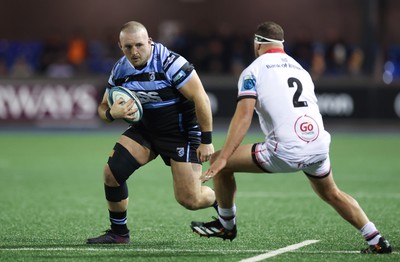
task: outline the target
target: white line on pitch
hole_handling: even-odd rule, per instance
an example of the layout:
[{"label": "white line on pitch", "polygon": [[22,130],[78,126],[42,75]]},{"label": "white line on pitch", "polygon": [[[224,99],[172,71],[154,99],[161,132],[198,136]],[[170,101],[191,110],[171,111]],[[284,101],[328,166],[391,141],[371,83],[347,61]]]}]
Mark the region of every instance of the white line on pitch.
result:
[{"label": "white line on pitch", "polygon": [[176,252],[197,253],[211,252],[214,253],[251,253],[268,252],[269,250],[251,250],[245,249],[247,250],[242,250],[234,249],[236,250],[229,249],[223,250],[225,249],[181,249],[167,248],[163,249],[147,248],[113,248],[97,247],[99,248],[93,247],[88,248],[82,247],[22,247],[14,247],[4,248],[0,247],[0,252],[3,251],[19,252],[20,251],[77,251],[88,252],[92,251],[97,252],[150,252],[148,253],[157,252],[171,252],[178,253]]},{"label": "white line on pitch", "polygon": [[276,256],[280,254],[288,252],[293,251],[300,248],[314,243],[319,242],[319,240],[308,240],[292,245],[282,248],[275,250],[256,256],[241,260],[238,262],[255,262],[264,260],[271,257]]}]

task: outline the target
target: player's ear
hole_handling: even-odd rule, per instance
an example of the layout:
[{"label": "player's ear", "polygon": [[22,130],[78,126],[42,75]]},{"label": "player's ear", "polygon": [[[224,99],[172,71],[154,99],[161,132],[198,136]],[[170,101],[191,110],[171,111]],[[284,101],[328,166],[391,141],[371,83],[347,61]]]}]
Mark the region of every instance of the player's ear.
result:
[{"label": "player's ear", "polygon": [[151,44],[152,40],[152,38],[150,36],[148,39],[148,43]]},{"label": "player's ear", "polygon": [[122,50],[122,46],[120,42],[118,40],[118,45],[121,50]]}]

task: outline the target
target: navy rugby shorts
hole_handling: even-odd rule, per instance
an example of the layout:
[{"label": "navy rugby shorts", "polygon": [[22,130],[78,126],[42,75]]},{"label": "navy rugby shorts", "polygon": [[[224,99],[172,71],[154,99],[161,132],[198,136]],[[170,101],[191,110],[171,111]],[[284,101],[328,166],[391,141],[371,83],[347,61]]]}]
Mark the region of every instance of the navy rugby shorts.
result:
[{"label": "navy rugby shorts", "polygon": [[197,157],[196,151],[201,142],[201,131],[197,124],[187,130],[183,131],[170,132],[164,135],[158,134],[147,129],[142,125],[132,125],[122,134],[128,137],[140,144],[150,149],[156,156],[160,155],[166,165],[170,166],[170,158],[177,162],[184,162],[197,163],[201,164]]}]

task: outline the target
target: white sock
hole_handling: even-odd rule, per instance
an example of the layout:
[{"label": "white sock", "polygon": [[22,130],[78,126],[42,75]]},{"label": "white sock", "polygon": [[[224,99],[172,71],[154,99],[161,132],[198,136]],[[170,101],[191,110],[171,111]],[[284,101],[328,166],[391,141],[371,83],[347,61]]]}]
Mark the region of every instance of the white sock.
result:
[{"label": "white sock", "polygon": [[361,233],[368,243],[368,245],[374,245],[378,243],[381,236],[379,232],[373,223],[371,221],[364,225],[360,231],[361,231]]},{"label": "white sock", "polygon": [[[224,227],[225,228],[231,230],[234,226],[236,223],[236,207],[234,204],[232,208],[224,208],[218,207],[219,220]],[[227,218],[229,219],[224,219]]]}]

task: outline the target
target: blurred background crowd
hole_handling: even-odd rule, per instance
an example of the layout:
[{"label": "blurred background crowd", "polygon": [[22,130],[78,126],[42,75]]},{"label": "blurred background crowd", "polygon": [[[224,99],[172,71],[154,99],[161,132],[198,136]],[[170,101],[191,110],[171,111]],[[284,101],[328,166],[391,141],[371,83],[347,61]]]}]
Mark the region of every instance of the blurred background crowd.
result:
[{"label": "blurred background crowd", "polygon": [[[319,1],[313,0],[285,1],[270,3],[260,0],[251,0],[247,2],[220,0],[191,0],[147,1],[121,0],[115,3],[108,1],[61,1],[56,3],[50,0],[26,1],[17,0],[12,2],[1,0],[3,2],[0,17],[4,20],[0,25],[0,77],[25,78],[41,76],[52,78],[65,78],[109,74],[113,64],[122,54],[117,45],[119,28],[125,21],[136,20],[145,24],[154,41],[163,43],[172,50],[186,57],[200,73],[237,76],[254,58],[252,47],[254,29],[258,23],[267,20],[273,20],[281,24],[288,33],[285,45],[286,51],[301,63],[304,68],[309,71],[315,79],[323,77],[342,77],[363,78],[368,77],[389,84],[400,79],[400,36],[395,24],[399,17],[400,5],[398,0],[330,0]],[[230,6],[229,12],[225,7]]]},{"label": "blurred background crowd", "polygon": [[[65,78],[109,73],[114,63],[122,54],[117,44],[119,34],[115,32],[105,35],[103,39],[88,39],[83,31],[77,30],[72,35],[66,38],[62,35],[55,34],[43,39],[27,41],[0,39],[0,75],[4,76],[22,78],[36,76],[43,76],[53,78]],[[219,74],[238,75],[254,58],[252,47],[253,40],[252,35],[236,34],[227,27],[222,26],[213,32],[208,33],[189,31],[181,31],[179,24],[172,22],[162,24],[161,34],[152,39],[157,42],[161,42],[166,45],[172,50],[186,57],[196,68],[199,72],[209,74]],[[360,46],[349,43],[339,32],[333,32],[325,39],[313,39],[307,30],[301,30],[293,40],[285,43],[286,52],[299,61],[306,70],[310,71],[314,78],[327,77],[364,77],[370,74],[365,66],[364,51]],[[383,51],[383,59],[374,61],[382,72],[382,78],[387,84],[400,77],[400,43],[393,43]]]}]

